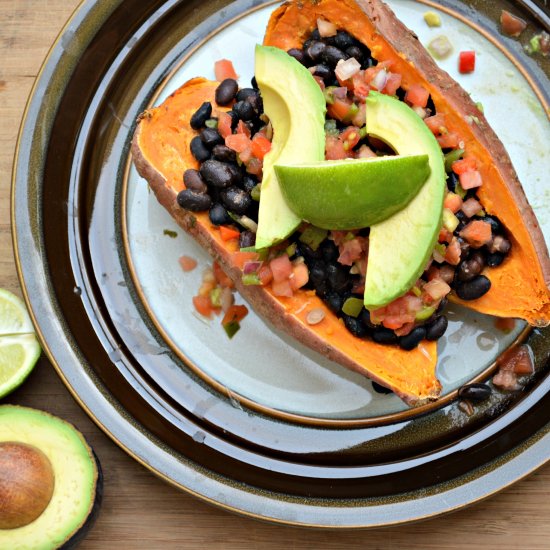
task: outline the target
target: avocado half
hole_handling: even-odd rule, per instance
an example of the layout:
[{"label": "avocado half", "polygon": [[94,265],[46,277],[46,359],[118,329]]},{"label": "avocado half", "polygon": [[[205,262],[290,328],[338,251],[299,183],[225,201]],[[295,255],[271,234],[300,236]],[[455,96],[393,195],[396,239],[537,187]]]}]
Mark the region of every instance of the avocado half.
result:
[{"label": "avocado half", "polygon": [[5,405],[0,407],[0,464],[4,453],[4,465],[0,471],[0,548],[15,550],[46,550],[59,548],[68,549],[76,547],[86,535],[97,516],[101,504],[103,488],[103,477],[99,461],[81,433],[70,424],[48,413],[25,407]]}]

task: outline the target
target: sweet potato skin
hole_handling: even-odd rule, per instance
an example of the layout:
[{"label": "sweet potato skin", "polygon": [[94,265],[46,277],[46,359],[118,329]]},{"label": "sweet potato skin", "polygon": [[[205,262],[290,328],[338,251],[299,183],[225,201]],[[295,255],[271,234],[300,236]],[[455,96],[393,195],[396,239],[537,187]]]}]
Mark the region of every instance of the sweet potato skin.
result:
[{"label": "sweet potato skin", "polygon": [[[203,101],[212,101],[217,83],[198,78],[188,82],[157,108],[147,110],[140,118],[132,143],[132,156],[137,170],[148,182],[158,200],[182,228],[196,240],[223,268],[235,283],[240,293],[256,312],[278,329],[284,331],[315,351],[344,366],[389,387],[411,406],[418,406],[438,397],[441,387],[435,376],[437,357],[435,342],[423,342],[417,349],[407,352],[395,347],[388,347],[354,337],[312,291],[300,290],[291,298],[274,297],[269,287],[242,285],[242,270],[234,264],[232,255],[236,250],[236,242],[222,240],[218,229],[210,223],[207,213],[191,213],[179,207],[176,201],[177,193],[184,188],[182,174],[185,169],[199,167],[189,150],[190,140],[197,134],[189,126],[190,117]],[[306,323],[307,313],[315,308],[321,308],[327,313],[325,318],[319,325],[311,326]]]},{"label": "sweet potato skin", "polygon": [[487,270],[486,274],[492,282],[492,288],[486,295],[472,302],[463,302],[453,295],[452,300],[480,312],[497,316],[521,318],[536,326],[550,325],[550,262],[544,238],[534,214],[526,198],[506,150],[470,97],[448,74],[440,69],[418,41],[417,36],[403,25],[384,2],[377,0],[297,0],[284,3],[271,16],[263,43],[286,50],[300,46],[315,27],[317,18],[321,17],[348,31],[367,46],[378,60],[394,60],[393,70],[402,74],[404,89],[413,83],[419,83],[429,90],[438,113],[445,114],[448,130],[458,132],[464,139],[466,151],[481,161],[480,171],[484,182],[478,193],[485,210],[499,217],[509,232],[508,236],[512,242],[512,251],[501,266]]}]

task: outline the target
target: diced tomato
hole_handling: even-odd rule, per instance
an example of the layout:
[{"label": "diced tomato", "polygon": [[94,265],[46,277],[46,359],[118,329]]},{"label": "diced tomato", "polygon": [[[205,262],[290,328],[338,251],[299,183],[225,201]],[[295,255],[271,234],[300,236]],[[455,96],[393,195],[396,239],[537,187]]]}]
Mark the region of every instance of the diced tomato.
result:
[{"label": "diced tomato", "polygon": [[179,261],[180,265],[183,271],[187,272],[191,271],[196,268],[197,264],[197,260],[188,256],[180,256]]},{"label": "diced tomato", "polygon": [[359,99],[364,100],[368,95],[370,90],[370,86],[365,82],[364,75],[364,71],[360,71],[352,77],[352,86],[353,94]]},{"label": "diced tomato", "polygon": [[194,296],[192,299],[194,307],[198,313],[206,317],[211,318],[213,311],[211,300],[208,296]]},{"label": "diced tomato", "polygon": [[251,146],[251,140],[246,135],[241,133],[242,134],[232,134],[228,135],[225,139],[225,145],[238,153],[240,153],[244,151]]},{"label": "diced tomato", "polygon": [[364,126],[366,123],[366,104],[362,101],[359,106],[359,110],[357,112],[353,117],[351,120],[351,123],[358,128]]},{"label": "diced tomato", "polygon": [[237,251],[232,254],[232,263],[238,268],[242,269],[245,263],[251,261],[257,261],[260,257],[257,252],[245,252]]},{"label": "diced tomato", "polygon": [[346,128],[338,138],[343,142],[343,146],[346,151],[350,151],[360,140],[359,128],[353,126],[349,126],[351,127]]},{"label": "diced tomato", "polygon": [[[249,159],[251,160],[246,161],[246,169],[248,173],[255,175],[261,178],[262,173],[263,169],[263,164],[262,160],[253,157]],[[242,160],[242,155],[241,158]]]},{"label": "diced tomato", "polygon": [[232,117],[225,112],[220,112],[218,119],[218,131],[224,139],[232,133]]},{"label": "diced tomato", "polygon": [[443,264],[440,269],[439,278],[445,282],[449,284],[453,281],[455,273],[455,268],[449,265]]},{"label": "diced tomato", "polygon": [[293,267],[288,256],[286,254],[282,254],[282,255],[275,258],[269,263],[273,276],[274,282],[280,282],[289,279],[290,276],[293,270]]},{"label": "diced tomato", "polygon": [[511,318],[497,318],[494,322],[495,328],[496,328],[501,331],[508,333],[512,331],[515,327],[516,323],[515,319]]},{"label": "diced tomato", "polygon": [[293,265],[293,271],[290,277],[290,283],[292,290],[296,290],[304,286],[308,282],[309,278],[309,271],[305,263],[301,262]]},{"label": "diced tomato", "polygon": [[443,114],[438,114],[425,118],[424,121],[434,135],[438,135],[446,131],[445,118]]},{"label": "diced tomato", "polygon": [[457,266],[460,262],[461,256],[461,247],[459,242],[457,238],[453,237],[449,245],[446,250],[445,261],[451,265]]},{"label": "diced tomato", "polygon": [[217,61],[216,60],[214,67],[215,77],[217,81],[221,82],[226,79],[230,78],[235,80],[238,79],[238,75],[236,74],[235,70],[231,61],[226,59],[222,59]]},{"label": "diced tomato", "polygon": [[460,236],[466,240],[472,247],[479,248],[492,240],[491,226],[489,223],[479,220],[474,220],[467,224],[460,232]]},{"label": "diced tomato", "polygon": [[455,132],[447,132],[449,133],[444,133],[436,137],[439,144],[442,149],[455,148],[459,146],[460,140],[460,136]]},{"label": "diced tomato", "polygon": [[240,119],[237,125],[236,132],[238,134],[243,134],[250,138],[251,134],[251,132],[248,126],[241,120]]},{"label": "diced tomato", "polygon": [[327,135],[326,138],[325,151],[325,155],[327,160],[338,160],[348,158],[350,154],[346,150],[342,141],[338,137]]},{"label": "diced tomato", "polygon": [[273,281],[272,284],[272,291],[275,296],[279,296],[292,297],[293,293],[290,281],[287,279],[279,282]]},{"label": "diced tomato", "polygon": [[446,196],[444,200],[444,207],[450,210],[453,214],[459,211],[463,204],[463,199],[458,195],[449,191]]},{"label": "diced tomato", "polygon": [[265,137],[258,133],[253,136],[252,142],[252,153],[257,159],[263,160],[264,156],[270,151],[271,147],[271,142]]},{"label": "diced tomato", "polygon": [[434,301],[439,300],[451,292],[451,287],[440,278],[435,278],[424,285],[423,291],[430,295]]},{"label": "diced tomato", "polygon": [[398,336],[404,336],[408,334],[412,331],[415,326],[415,322],[408,322],[403,325],[399,328],[396,328],[394,332]]},{"label": "diced tomato", "polygon": [[472,197],[464,202],[462,206],[462,210],[467,217],[471,218],[482,210],[482,206],[477,200]]},{"label": "diced tomato", "polygon": [[458,65],[459,72],[464,74],[473,72],[475,69],[475,51],[463,51],[459,53],[459,67]]},{"label": "diced tomato", "polygon": [[421,107],[423,108],[427,106],[428,101],[429,97],[429,92],[422,86],[418,84],[412,84],[405,94],[405,101],[411,105]]},{"label": "diced tomato", "polygon": [[473,157],[467,157],[456,161],[452,163],[452,170],[458,175],[462,174],[469,171],[477,169],[477,160]]},{"label": "diced tomato", "polygon": [[260,280],[262,286],[264,286],[270,283],[273,279],[273,275],[271,269],[268,265],[265,264],[260,267],[258,274],[258,276]]},{"label": "diced tomato", "polygon": [[244,305],[233,305],[229,307],[222,320],[222,325],[226,325],[230,323],[239,322],[249,313],[248,308]]},{"label": "diced tomato", "polygon": [[220,235],[222,239],[222,240],[226,241],[239,238],[240,234],[238,230],[228,226],[224,226],[222,225],[220,226],[219,227]]},{"label": "diced tomato", "polygon": [[530,353],[526,346],[517,346],[509,349],[501,356],[496,360],[501,372],[505,371],[512,372],[519,375],[530,374],[534,373],[534,369]]},{"label": "diced tomato", "polygon": [[313,75],[314,80],[315,80],[321,89],[322,90],[324,90],[326,86],[325,85],[323,78],[319,77],[320,76]]},{"label": "diced tomato", "polygon": [[248,165],[249,161],[253,158],[252,152],[252,148],[250,140],[249,141],[249,146],[244,149],[243,151],[239,152],[238,156],[242,163],[244,163]]},{"label": "diced tomato", "polygon": [[233,282],[222,269],[218,262],[214,261],[213,264],[213,268],[214,276],[218,284],[223,288],[233,288],[234,284]]},{"label": "diced tomato", "polygon": [[363,249],[362,244],[359,238],[355,238],[344,242],[339,246],[340,255],[337,261],[343,265],[351,266],[357,260],[361,257],[363,253]]},{"label": "diced tomato", "polygon": [[340,121],[344,121],[349,115],[352,103],[351,100],[346,99],[342,99],[335,97],[333,103],[327,105],[327,112],[329,117]]},{"label": "diced tomato", "polygon": [[516,16],[505,10],[502,10],[500,18],[500,22],[502,27],[503,32],[509,36],[518,37],[521,33],[526,27],[526,22],[522,19]]},{"label": "diced tomato", "polygon": [[459,178],[460,183],[463,189],[467,190],[473,188],[479,187],[483,184],[480,172],[476,170],[471,170],[460,175]]},{"label": "diced tomato", "polygon": [[438,242],[441,243],[450,243],[452,239],[453,235],[449,230],[444,227],[443,226],[440,230],[438,238]]},{"label": "diced tomato", "polygon": [[402,79],[402,75],[394,73],[389,73],[384,91],[387,95],[395,95],[398,89],[401,85]]},{"label": "diced tomato", "polygon": [[427,275],[428,281],[430,281],[437,278],[440,278],[440,267],[439,267],[435,265],[431,265],[428,269],[427,271]]},{"label": "diced tomato", "polygon": [[376,153],[368,146],[364,143],[359,149],[356,154],[356,158],[358,159],[365,158],[372,158],[377,157]]}]

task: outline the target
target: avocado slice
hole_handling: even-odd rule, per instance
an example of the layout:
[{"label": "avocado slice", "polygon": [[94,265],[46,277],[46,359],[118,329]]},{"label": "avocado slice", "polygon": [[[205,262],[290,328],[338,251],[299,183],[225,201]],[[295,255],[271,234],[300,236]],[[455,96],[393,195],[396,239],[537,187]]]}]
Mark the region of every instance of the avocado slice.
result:
[{"label": "avocado slice", "polygon": [[365,287],[364,302],[366,307],[371,310],[383,307],[409,290],[425,269],[438,237],[442,221],[443,203],[446,186],[446,177],[443,154],[437,140],[421,118],[407,105],[395,98],[371,91],[367,98],[367,133],[386,142],[400,155],[428,154],[431,173],[417,195],[404,209],[382,222],[372,226],[370,230],[368,264]]},{"label": "avocado slice", "polygon": [[0,407],[0,464],[0,493],[12,498],[3,499],[0,509],[0,548],[34,548],[43,550],[61,547],[66,548],[75,547],[88,531],[96,517],[100,506],[103,486],[101,470],[98,460],[80,432],[68,423],[45,412],[23,407],[6,405]]},{"label": "avocado slice", "polygon": [[255,75],[263,100],[265,113],[269,118],[273,127],[273,138],[271,150],[264,158],[258,225],[255,245],[257,249],[266,248],[286,238],[298,227],[302,220],[287,205],[282,195],[274,169],[274,164],[290,164],[316,162],[324,160],[325,148],[325,133],[324,128],[326,105],[322,91],[310,72],[294,58],[278,48],[257,45],[255,52]]}]

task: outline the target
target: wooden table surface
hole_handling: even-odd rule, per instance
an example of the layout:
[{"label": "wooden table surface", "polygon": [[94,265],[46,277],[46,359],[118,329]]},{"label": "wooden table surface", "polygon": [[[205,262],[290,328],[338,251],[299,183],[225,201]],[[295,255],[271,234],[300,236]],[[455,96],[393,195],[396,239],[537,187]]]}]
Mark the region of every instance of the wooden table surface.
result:
[{"label": "wooden table surface", "polygon": [[[550,464],[501,493],[481,503],[453,514],[418,524],[374,531],[324,532],[275,526],[232,515],[212,507],[167,485],[131,459],[100,431],[78,406],[61,382],[47,359],[42,358],[34,372],[22,388],[6,398],[3,402],[30,406],[46,410],[72,422],[85,434],[102,462],[105,474],[105,499],[98,521],[81,548],[88,549],[134,549],[217,548],[230,549],[253,548],[374,548],[440,549],[447,548],[550,549]],[[75,0],[0,0],[0,286],[21,295],[12,252],[9,211],[10,176],[17,135],[26,100],[38,71],[50,45],[79,2]]]}]

